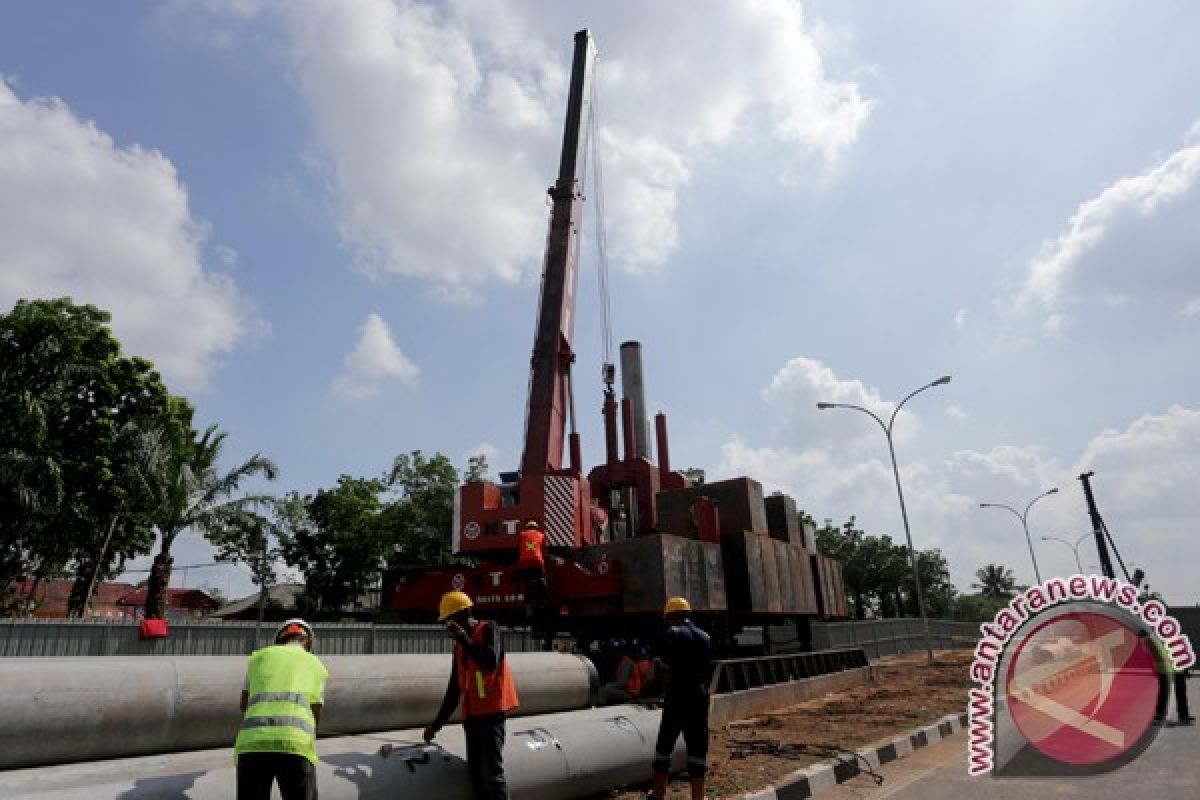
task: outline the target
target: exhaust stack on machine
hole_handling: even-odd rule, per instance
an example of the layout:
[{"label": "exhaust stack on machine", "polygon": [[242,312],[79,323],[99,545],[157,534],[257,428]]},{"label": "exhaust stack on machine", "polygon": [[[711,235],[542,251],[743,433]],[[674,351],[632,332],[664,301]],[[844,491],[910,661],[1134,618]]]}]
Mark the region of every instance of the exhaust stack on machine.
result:
[{"label": "exhaust stack on machine", "polygon": [[649,426],[646,410],[644,375],[640,341],[626,341],[620,345],[621,378],[623,395],[630,400],[632,410],[634,443],[633,452],[636,457],[651,460]]}]

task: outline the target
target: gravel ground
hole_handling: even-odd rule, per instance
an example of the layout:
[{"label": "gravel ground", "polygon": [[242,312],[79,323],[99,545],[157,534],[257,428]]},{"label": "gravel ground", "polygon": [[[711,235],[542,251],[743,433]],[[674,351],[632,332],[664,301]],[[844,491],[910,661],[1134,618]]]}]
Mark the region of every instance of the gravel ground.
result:
[{"label": "gravel ground", "polygon": [[[875,682],[727,725],[710,733],[710,773],[707,785],[708,798],[731,798],[762,788],[798,768],[915,727],[931,723],[948,713],[965,711],[970,651],[938,651],[934,668],[926,667],[924,653],[894,657],[877,662],[879,677]],[[644,797],[649,785],[613,791],[604,796],[612,800],[633,800]],[[686,778],[675,778],[667,794],[669,800],[685,800],[690,797]]]}]

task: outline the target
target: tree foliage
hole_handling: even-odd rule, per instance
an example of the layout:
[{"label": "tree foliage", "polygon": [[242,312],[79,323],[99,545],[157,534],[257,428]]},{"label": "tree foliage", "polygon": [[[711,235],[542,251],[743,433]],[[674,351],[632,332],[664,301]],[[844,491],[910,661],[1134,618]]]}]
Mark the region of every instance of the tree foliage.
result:
[{"label": "tree foliage", "polygon": [[[439,453],[429,457],[418,450],[397,456],[387,474],[379,478],[361,478],[343,475],[334,486],[309,495],[289,494],[280,503],[280,540],[284,560],[306,576],[304,600],[307,612],[330,614],[352,609],[359,598],[378,585],[385,570],[446,565],[465,561],[451,554],[454,497],[459,484],[459,474],[450,459]],[[483,455],[470,459],[463,480],[480,479],[489,468]]]},{"label": "tree foliage", "polygon": [[241,495],[241,487],[246,481],[259,476],[272,481],[278,476],[278,469],[271,460],[257,453],[226,472],[221,470],[220,465],[227,435],[212,424],[197,436],[192,430],[173,437],[158,463],[163,489],[153,517],[160,541],[160,548],[151,568],[145,612],[147,617],[162,617],[166,610],[166,590],[169,585],[173,560],[171,549],[178,536],[187,530],[194,530],[211,539],[218,540],[230,536],[230,531],[239,531],[259,524],[260,510],[271,501],[266,495]]},{"label": "tree foliage", "polygon": [[980,589],[980,593],[986,597],[993,598],[1006,602],[1013,596],[1015,588],[1015,579],[1012,570],[997,564],[989,564],[976,570],[977,583],[972,584],[974,588]]},{"label": "tree foliage", "polygon": [[59,299],[17,302],[11,312],[0,316],[0,587],[27,576],[37,580],[67,571],[75,576],[71,613],[82,614],[96,582],[113,576],[125,559],[147,552],[153,542],[152,517],[156,487],[154,473],[146,468],[146,458],[160,432],[190,424],[191,410],[186,401],[170,397],[150,361],[122,356],[120,344],[108,328],[109,314],[95,307]]},{"label": "tree foliage", "polygon": [[[869,535],[857,527],[856,517],[851,516],[841,527],[834,527],[829,519],[816,533],[817,545],[821,552],[843,562],[843,580],[853,615],[861,620],[869,613],[879,617],[916,616],[918,612],[911,566],[906,546],[893,542],[890,536]],[[917,551],[917,563],[928,616],[947,616],[951,613],[956,591],[950,579],[947,561],[939,550]]]}]

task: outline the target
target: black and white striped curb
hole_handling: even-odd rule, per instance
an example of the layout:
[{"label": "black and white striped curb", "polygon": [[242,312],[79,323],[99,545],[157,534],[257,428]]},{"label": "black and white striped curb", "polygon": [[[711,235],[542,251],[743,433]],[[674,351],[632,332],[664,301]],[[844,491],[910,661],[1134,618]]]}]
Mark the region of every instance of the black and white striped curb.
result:
[{"label": "black and white striped curb", "polygon": [[845,782],[869,769],[874,770],[883,765],[904,757],[916,750],[944,739],[967,727],[968,715],[964,713],[947,715],[932,725],[883,741],[864,749],[792,772],[779,783],[765,789],[743,795],[743,800],[803,800]]}]

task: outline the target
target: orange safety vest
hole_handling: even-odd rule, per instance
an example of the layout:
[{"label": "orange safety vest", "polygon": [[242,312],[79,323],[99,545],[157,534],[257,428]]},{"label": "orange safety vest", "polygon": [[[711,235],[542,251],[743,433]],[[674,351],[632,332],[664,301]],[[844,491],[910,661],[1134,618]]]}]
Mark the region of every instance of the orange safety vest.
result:
[{"label": "orange safety vest", "polygon": [[621,662],[629,661],[632,666],[629,679],[626,688],[630,695],[635,697],[639,695],[643,687],[643,676],[638,663],[627,655],[621,657]]},{"label": "orange safety vest", "polygon": [[[464,647],[456,642],[454,650],[454,660],[462,701],[463,718],[481,717],[509,711],[520,704],[507,660],[503,657],[496,668],[489,672],[469,657]],[[486,622],[478,622],[471,634],[471,641],[478,646],[482,646]]]},{"label": "orange safety vest", "polygon": [[544,567],[544,558],[542,552],[543,543],[545,536],[540,530],[530,528],[519,532],[519,545],[518,568]]},{"label": "orange safety vest", "polygon": [[651,674],[653,670],[653,663],[651,659],[640,659],[635,662],[638,679],[638,691],[632,693],[637,695],[651,682]]}]

